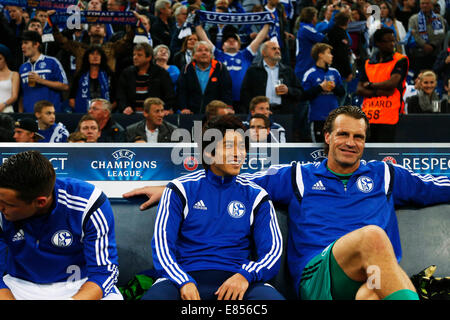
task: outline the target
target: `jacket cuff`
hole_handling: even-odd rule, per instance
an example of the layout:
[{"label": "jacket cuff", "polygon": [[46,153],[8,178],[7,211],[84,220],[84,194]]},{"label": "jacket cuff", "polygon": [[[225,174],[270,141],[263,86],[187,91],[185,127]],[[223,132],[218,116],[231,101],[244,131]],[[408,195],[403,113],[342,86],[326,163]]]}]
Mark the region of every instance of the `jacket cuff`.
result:
[{"label": "jacket cuff", "polygon": [[241,269],[237,272],[240,274],[245,277],[249,284],[250,284],[254,281],[253,276],[252,274],[243,269]]}]

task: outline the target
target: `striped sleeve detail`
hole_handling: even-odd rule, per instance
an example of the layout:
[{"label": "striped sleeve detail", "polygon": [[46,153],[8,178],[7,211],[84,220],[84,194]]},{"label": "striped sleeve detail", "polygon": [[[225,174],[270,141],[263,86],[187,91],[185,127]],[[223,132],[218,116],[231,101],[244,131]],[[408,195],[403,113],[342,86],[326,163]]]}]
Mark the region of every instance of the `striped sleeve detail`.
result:
[{"label": "striped sleeve detail", "polygon": [[280,169],[292,166],[289,164],[285,165],[273,165],[269,167],[266,171],[261,171],[254,173],[243,173],[238,176],[243,177],[249,180],[253,180],[257,178],[259,178],[263,176],[272,175],[276,174],[278,171]]},{"label": "striped sleeve detail", "polygon": [[88,204],[89,200],[81,197],[68,194],[66,190],[62,189],[58,189],[58,203],[60,203],[71,209],[83,212],[85,211]]},{"label": "striped sleeve detail", "polygon": [[275,211],[271,201],[267,200],[270,204],[270,226],[271,246],[270,250],[260,259],[257,261],[252,261],[249,263],[242,266],[243,269],[250,273],[259,273],[263,268],[267,269],[271,269],[278,261],[281,256],[282,252],[282,237]]},{"label": "striped sleeve detail", "polygon": [[109,226],[105,217],[101,209],[99,208],[90,215],[89,219],[94,226],[97,232],[97,236],[94,244],[95,248],[95,260],[98,266],[107,266],[107,270],[110,274],[104,281],[102,284],[102,288],[104,291],[105,295],[108,294],[117,281],[118,275],[119,270],[117,265],[113,264],[110,260],[109,249]]},{"label": "striped sleeve detail", "polygon": [[411,170],[402,166],[397,164],[392,164],[396,167],[409,172],[411,175],[418,178],[424,182],[430,182],[437,186],[446,187],[450,186],[450,179],[446,176],[434,176],[430,174],[421,174],[415,173]]},{"label": "striped sleeve detail", "polygon": [[189,278],[185,272],[183,272],[175,260],[169,247],[169,243],[167,237],[167,223],[170,213],[170,200],[174,191],[170,188],[166,188],[163,193],[160,203],[155,224],[154,240],[155,242],[156,255],[163,269],[172,280],[180,286],[184,283],[189,281]]}]

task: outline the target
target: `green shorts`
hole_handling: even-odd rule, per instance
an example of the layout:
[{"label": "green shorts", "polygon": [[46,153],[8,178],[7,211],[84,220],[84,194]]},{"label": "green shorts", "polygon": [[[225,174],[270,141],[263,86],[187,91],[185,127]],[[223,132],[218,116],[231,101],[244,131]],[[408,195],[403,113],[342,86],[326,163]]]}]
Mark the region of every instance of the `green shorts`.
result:
[{"label": "green shorts", "polygon": [[332,249],[335,242],[333,242],[319,254],[310,260],[303,270],[299,291],[300,299],[305,300],[351,300],[355,299],[356,294],[363,282],[354,281],[347,276],[336,261],[332,253]]}]

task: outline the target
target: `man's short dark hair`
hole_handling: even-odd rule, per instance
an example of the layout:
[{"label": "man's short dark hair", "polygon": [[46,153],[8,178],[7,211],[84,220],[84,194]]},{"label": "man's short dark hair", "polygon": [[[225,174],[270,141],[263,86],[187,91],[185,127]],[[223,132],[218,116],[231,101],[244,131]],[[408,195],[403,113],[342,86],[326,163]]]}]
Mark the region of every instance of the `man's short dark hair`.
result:
[{"label": "man's short dark hair", "polygon": [[262,114],[253,114],[255,115],[251,116],[249,123],[249,127],[250,125],[250,123],[252,119],[262,119],[264,121],[264,125],[266,129],[269,128],[270,128],[270,121],[268,117]]},{"label": "man's short dark hair", "polygon": [[384,28],[377,29],[374,34],[373,37],[374,43],[375,45],[378,43],[383,41],[383,37],[387,34],[394,34],[394,30],[393,29],[382,27]]},{"label": "man's short dark hair", "polygon": [[80,131],[81,125],[83,122],[91,120],[96,122],[100,132],[100,126],[96,118],[89,114],[84,114],[80,119],[78,123],[77,130],[75,131]]},{"label": "man's short dark hair", "polygon": [[309,6],[311,7],[304,7],[301,11],[300,16],[299,18],[300,22],[308,23],[312,23],[313,20],[316,15],[317,15],[318,11],[315,7]]},{"label": "man's short dark hair", "polygon": [[[343,106],[335,109],[331,111],[325,121],[323,128],[323,135],[325,136],[326,133],[330,133],[333,132],[335,119],[340,115],[346,115],[351,117],[355,119],[364,119],[366,126],[366,140],[368,139],[370,130],[369,121],[366,115],[362,110],[362,109],[356,106]],[[324,147],[325,154],[328,154],[329,149],[329,145],[325,142]]]},{"label": "man's short dark hair", "polygon": [[217,144],[220,140],[209,141],[205,141],[204,136],[206,130],[213,129],[219,130],[221,132],[222,140],[225,136],[227,130],[237,130],[242,132],[243,138],[245,138],[245,147],[248,152],[249,143],[248,139],[245,135],[245,127],[240,119],[236,116],[231,114],[227,114],[222,116],[214,117],[205,123],[203,130],[201,146],[202,164],[205,169],[209,171],[209,160],[205,158],[204,150],[212,144],[214,147],[211,152],[214,157],[215,152],[214,151]]},{"label": "man's short dark hair", "polygon": [[55,182],[56,176],[54,169],[49,160],[38,151],[32,150],[30,151],[20,152],[8,158],[0,167],[0,188],[11,189],[17,192],[17,198],[27,203],[31,203],[35,199],[40,196],[49,196],[52,194]]},{"label": "man's short dark hair", "polygon": [[153,49],[151,45],[147,43],[139,43],[134,46],[133,51],[138,51],[143,50],[145,54],[146,57],[153,57]]},{"label": "man's short dark hair", "polygon": [[268,97],[264,96],[257,96],[253,97],[249,104],[249,111],[254,111],[257,105],[263,102],[267,102],[270,106],[270,100]]},{"label": "man's short dark hair", "polygon": [[37,113],[41,113],[43,108],[48,107],[54,106],[55,105],[51,102],[47,100],[39,100],[41,101],[37,101],[34,105],[34,112]]},{"label": "man's short dark hair", "polygon": [[346,26],[350,20],[350,14],[349,14],[346,12],[340,12],[335,15],[335,25],[341,27]]}]

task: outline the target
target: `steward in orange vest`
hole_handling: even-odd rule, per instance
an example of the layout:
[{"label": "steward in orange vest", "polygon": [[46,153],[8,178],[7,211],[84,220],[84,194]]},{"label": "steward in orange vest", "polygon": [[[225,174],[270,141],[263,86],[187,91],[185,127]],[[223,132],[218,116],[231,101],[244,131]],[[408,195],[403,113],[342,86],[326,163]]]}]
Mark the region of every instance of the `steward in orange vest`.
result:
[{"label": "steward in orange vest", "polygon": [[369,120],[371,128],[369,141],[376,142],[392,142],[395,138],[395,127],[399,120],[399,115],[404,112],[404,107],[403,96],[405,88],[406,77],[409,66],[409,62],[407,57],[401,54],[394,52],[395,44],[394,30],[387,28],[383,28],[376,31],[374,35],[374,41],[378,50],[371,59],[367,60],[359,82],[357,88],[356,94],[364,97],[362,109],[366,114]]}]

